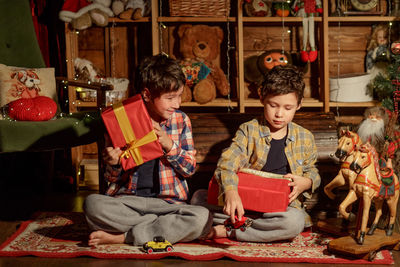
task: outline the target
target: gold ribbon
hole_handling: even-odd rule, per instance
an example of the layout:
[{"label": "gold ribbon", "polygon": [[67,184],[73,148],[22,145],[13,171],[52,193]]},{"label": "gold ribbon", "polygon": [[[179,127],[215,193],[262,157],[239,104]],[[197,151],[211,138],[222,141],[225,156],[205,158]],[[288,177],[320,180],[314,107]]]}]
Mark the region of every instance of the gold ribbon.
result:
[{"label": "gold ribbon", "polygon": [[120,102],[113,105],[113,110],[126,142],[125,151],[121,154],[120,158],[126,158],[132,157],[135,163],[139,165],[143,164],[143,159],[139,149],[139,147],[157,140],[158,138],[153,129],[143,137],[138,140],[135,135],[129,120],[122,102]]}]

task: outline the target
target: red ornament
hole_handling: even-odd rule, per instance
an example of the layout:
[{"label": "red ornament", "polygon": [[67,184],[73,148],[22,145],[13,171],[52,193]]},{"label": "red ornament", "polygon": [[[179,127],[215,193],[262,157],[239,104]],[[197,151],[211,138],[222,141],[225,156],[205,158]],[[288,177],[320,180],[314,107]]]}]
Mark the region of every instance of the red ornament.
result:
[{"label": "red ornament", "polygon": [[8,104],[8,113],[10,117],[16,120],[21,121],[44,121],[49,120],[55,116],[57,109],[57,105],[54,100],[48,97],[44,96],[39,96],[32,98],[21,98],[12,102]]},{"label": "red ornament", "polygon": [[400,42],[398,41],[394,42],[393,42],[391,46],[391,50],[393,54],[398,55],[400,54]]}]

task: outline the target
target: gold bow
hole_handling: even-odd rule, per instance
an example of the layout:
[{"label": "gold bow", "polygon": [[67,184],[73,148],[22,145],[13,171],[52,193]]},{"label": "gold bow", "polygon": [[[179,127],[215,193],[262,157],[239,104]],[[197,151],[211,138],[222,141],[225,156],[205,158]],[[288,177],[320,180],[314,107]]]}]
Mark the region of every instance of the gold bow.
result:
[{"label": "gold bow", "polygon": [[126,158],[132,157],[135,163],[139,165],[143,164],[143,159],[139,149],[139,147],[157,140],[158,138],[153,129],[140,139],[136,139],[134,132],[130,123],[124,107],[121,101],[120,103],[114,104],[113,107],[114,113],[122,132],[127,145],[124,146],[124,151],[119,158]]}]

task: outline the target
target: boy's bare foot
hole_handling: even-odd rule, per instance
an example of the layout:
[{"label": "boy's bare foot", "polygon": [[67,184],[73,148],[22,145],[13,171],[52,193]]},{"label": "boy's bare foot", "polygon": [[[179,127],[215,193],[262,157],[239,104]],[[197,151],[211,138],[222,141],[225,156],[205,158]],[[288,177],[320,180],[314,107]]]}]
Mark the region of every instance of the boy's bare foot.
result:
[{"label": "boy's bare foot", "polygon": [[114,234],[99,230],[100,231],[95,231],[90,234],[89,236],[89,240],[88,242],[89,246],[95,246],[101,244],[123,244],[125,239],[125,238],[124,234]]},{"label": "boy's bare foot", "polygon": [[226,230],[224,225],[216,225],[218,226],[213,226],[210,231],[208,235],[204,237],[205,240],[209,239],[222,238],[227,237],[227,235]]},{"label": "boy's bare foot", "polygon": [[227,237],[227,233],[226,229],[224,225],[217,225],[212,228],[216,231],[215,232],[214,238],[225,238]]}]

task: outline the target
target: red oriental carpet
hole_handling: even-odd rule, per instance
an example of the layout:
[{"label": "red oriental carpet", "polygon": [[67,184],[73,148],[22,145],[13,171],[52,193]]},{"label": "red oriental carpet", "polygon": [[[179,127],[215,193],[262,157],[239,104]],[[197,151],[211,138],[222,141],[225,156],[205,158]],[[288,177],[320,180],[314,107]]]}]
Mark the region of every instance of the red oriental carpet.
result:
[{"label": "red oriental carpet", "polygon": [[283,262],[292,263],[297,262],[342,264],[394,264],[393,258],[388,250],[380,251],[372,262],[360,259],[344,258],[330,254],[327,250],[327,244],[333,238],[324,234],[307,231],[303,233],[290,242],[260,243],[239,242],[223,239],[175,244],[172,252],[157,252],[150,254],[145,253],[142,247],[127,245],[100,245],[96,247],[91,247],[86,244],[89,232],[83,213],[54,213],[46,212],[37,214],[33,220],[22,223],[16,233],[0,246],[0,256],[21,256],[32,255],[40,257],[71,257],[86,256],[115,259],[121,258],[144,259],[159,259],[167,257],[175,257],[190,260],[214,260],[226,257],[237,261],[260,262]]}]

